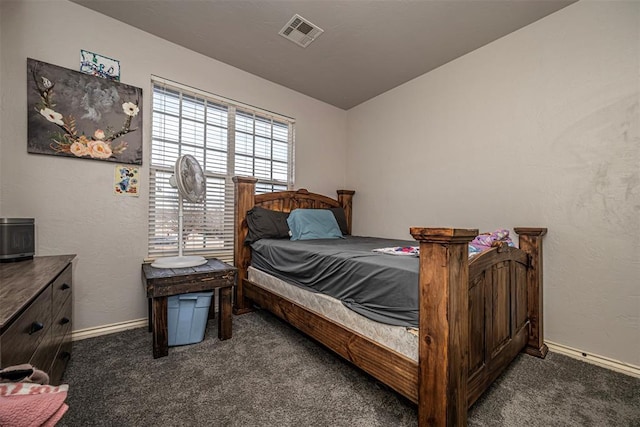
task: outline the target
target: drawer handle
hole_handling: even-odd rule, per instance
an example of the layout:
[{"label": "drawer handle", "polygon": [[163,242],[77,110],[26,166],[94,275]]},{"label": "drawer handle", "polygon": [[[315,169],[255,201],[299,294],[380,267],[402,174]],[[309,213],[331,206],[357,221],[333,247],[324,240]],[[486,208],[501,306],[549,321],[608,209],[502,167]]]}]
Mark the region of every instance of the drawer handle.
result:
[{"label": "drawer handle", "polygon": [[29,335],[31,335],[43,329],[44,327],[43,323],[39,322],[33,322],[31,325],[29,333]]},{"label": "drawer handle", "polygon": [[71,286],[66,283],[62,284],[64,285],[61,285],[60,289],[63,290],[71,289],[70,288]]},{"label": "drawer handle", "polygon": [[62,351],[64,352],[60,353],[60,358],[63,360],[69,360],[71,356],[72,355],[68,352],[66,351]]},{"label": "drawer handle", "polygon": [[66,324],[70,322],[70,319],[69,319],[65,317],[63,317],[60,321],[60,325],[62,325]]}]

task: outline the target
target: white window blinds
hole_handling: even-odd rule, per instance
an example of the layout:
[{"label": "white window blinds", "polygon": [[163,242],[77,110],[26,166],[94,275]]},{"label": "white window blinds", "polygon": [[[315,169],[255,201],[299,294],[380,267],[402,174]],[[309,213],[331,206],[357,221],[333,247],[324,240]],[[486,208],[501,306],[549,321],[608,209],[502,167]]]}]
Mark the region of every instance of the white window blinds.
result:
[{"label": "white window blinds", "polygon": [[258,178],[257,191],[262,193],[292,189],[294,120],[172,83],[153,80],[152,137],[150,171],[149,212],[149,258],[178,254],[178,191],[169,184],[175,162],[180,155],[191,154],[198,160],[206,176],[206,193],[203,203],[184,202],[183,231],[183,254],[211,255],[230,263],[233,258],[234,201],[232,175],[253,176]]}]

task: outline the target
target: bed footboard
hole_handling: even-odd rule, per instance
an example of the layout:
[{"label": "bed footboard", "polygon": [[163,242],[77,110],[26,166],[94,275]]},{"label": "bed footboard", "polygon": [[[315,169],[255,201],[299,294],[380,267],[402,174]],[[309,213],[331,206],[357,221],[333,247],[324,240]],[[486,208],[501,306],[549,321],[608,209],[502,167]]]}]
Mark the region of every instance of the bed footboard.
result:
[{"label": "bed footboard", "polygon": [[469,277],[467,244],[479,233],[474,229],[432,228],[411,227],[410,233],[420,244],[419,290],[420,294],[419,317],[419,373],[418,388],[419,400],[418,405],[419,425],[462,426],[467,425],[467,398],[469,343],[468,285]]},{"label": "bed footboard", "polygon": [[521,351],[540,357],[546,356],[547,348],[543,341],[542,322],[542,238],[546,232],[546,228],[515,228],[520,235],[520,249],[506,246],[486,251],[469,261],[467,244],[478,234],[477,230],[447,228],[425,228],[411,227],[410,232],[420,244],[419,288],[420,292],[418,402],[419,414],[419,425],[460,426],[467,424],[467,410]]}]

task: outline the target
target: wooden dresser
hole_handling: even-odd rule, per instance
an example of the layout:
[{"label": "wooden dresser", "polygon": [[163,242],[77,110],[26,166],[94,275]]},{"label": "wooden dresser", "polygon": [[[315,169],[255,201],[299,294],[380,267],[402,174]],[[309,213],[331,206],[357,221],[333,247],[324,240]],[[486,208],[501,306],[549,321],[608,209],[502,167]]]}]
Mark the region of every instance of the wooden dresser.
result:
[{"label": "wooden dresser", "polygon": [[0,264],[0,364],[2,368],[19,364],[28,363],[48,373],[50,377],[50,384],[58,385],[71,355],[72,294],[72,261],[76,255],[35,257],[31,260]]}]

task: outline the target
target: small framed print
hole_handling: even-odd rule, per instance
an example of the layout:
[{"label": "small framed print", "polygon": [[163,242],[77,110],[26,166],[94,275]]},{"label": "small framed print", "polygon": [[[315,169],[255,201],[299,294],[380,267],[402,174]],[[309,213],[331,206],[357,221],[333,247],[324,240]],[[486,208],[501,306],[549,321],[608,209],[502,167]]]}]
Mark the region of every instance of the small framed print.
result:
[{"label": "small framed print", "polygon": [[138,187],[139,183],[139,171],[138,167],[133,167],[126,165],[118,165],[115,167],[114,182],[114,194],[118,195],[139,197]]},{"label": "small framed print", "polygon": [[120,64],[118,60],[106,57],[89,51],[81,50],[81,56],[80,71],[84,73],[116,81],[120,81]]}]

